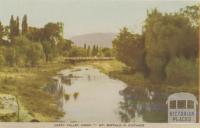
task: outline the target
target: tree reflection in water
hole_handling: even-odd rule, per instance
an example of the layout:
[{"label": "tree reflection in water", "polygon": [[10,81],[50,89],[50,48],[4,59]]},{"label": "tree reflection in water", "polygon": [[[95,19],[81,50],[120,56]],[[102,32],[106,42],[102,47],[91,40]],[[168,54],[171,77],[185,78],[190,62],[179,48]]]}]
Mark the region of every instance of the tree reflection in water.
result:
[{"label": "tree reflection in water", "polygon": [[54,97],[56,100],[56,105],[58,106],[59,110],[61,110],[62,112],[63,108],[64,97],[65,91],[63,85],[61,81],[61,78],[57,77],[53,77],[51,81],[45,86],[43,90],[49,93],[54,96]]},{"label": "tree reflection in water", "polygon": [[147,122],[166,122],[167,120],[167,106],[165,103],[167,95],[157,90],[158,91],[150,91],[149,89],[142,87],[128,87],[123,90],[119,92],[123,97],[124,101],[120,102],[120,109],[119,114],[122,122],[137,122],[138,120],[142,121]]}]

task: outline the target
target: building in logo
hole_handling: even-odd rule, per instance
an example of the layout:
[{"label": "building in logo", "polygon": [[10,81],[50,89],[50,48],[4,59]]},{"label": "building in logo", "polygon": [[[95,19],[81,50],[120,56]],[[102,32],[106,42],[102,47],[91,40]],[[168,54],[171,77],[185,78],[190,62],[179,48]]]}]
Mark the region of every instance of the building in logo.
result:
[{"label": "building in logo", "polygon": [[167,100],[166,104],[168,104],[168,122],[171,123],[196,123],[197,121],[197,105],[198,103],[196,98],[193,94],[181,92],[182,93],[175,93],[170,95]]}]

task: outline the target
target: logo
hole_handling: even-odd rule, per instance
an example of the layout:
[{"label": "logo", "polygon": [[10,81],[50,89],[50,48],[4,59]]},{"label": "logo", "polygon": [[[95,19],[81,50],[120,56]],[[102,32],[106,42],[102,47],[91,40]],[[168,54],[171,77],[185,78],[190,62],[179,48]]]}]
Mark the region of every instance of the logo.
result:
[{"label": "logo", "polygon": [[170,95],[167,100],[166,103],[168,106],[168,122],[171,123],[196,123],[197,119],[197,105],[198,103],[196,98],[193,94],[189,93],[186,93],[183,92],[179,93],[175,93]]}]

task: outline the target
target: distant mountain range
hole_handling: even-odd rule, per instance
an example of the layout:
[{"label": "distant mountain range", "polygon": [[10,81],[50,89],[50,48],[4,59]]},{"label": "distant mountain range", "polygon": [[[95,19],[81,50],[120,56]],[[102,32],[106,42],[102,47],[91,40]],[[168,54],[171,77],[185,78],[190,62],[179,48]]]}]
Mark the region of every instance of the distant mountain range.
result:
[{"label": "distant mountain range", "polygon": [[112,46],[112,40],[115,38],[116,34],[112,33],[90,33],[92,34],[87,34],[75,36],[71,37],[70,40],[72,40],[75,44],[76,45],[81,46],[83,47],[85,43],[88,47],[88,45],[93,46],[93,45],[97,45],[101,47],[106,47],[111,48]]}]

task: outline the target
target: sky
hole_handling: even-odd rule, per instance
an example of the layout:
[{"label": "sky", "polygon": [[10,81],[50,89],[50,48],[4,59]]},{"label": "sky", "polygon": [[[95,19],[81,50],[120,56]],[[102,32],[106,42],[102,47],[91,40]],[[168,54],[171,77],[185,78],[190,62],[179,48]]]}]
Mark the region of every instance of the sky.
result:
[{"label": "sky", "polygon": [[188,5],[193,5],[198,3],[198,0],[0,0],[0,21],[5,25],[9,24],[10,16],[13,14],[15,17],[20,16],[20,22],[24,14],[27,14],[28,18],[28,22],[29,26],[42,27],[49,22],[64,22],[64,36],[67,38],[77,35],[92,33],[118,33],[121,28],[126,26],[133,32],[140,32],[145,19],[146,18],[147,10],[148,9],[158,8],[161,12],[174,12]]}]

